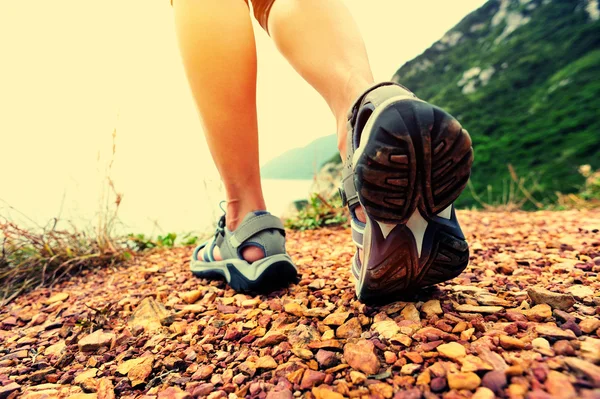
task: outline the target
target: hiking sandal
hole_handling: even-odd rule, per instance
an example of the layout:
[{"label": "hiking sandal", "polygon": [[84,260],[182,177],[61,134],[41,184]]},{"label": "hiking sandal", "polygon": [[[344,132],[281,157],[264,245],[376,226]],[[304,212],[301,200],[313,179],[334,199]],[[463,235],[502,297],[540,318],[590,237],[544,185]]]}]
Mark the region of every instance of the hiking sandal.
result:
[{"label": "hiking sandal", "polygon": [[[352,262],[352,271],[356,279],[356,291],[359,299],[369,302],[390,301],[399,295],[454,278],[466,268],[469,258],[468,245],[458,223],[453,203],[467,184],[473,159],[470,136],[453,117],[441,109],[422,101],[404,87],[393,82],[383,82],[370,88],[356,100],[348,115],[347,155],[342,175],[341,199],[350,208],[353,240],[359,249],[363,249],[363,262],[356,252]],[[366,223],[359,222],[354,211],[362,205],[366,215]]]},{"label": "hiking sandal", "polygon": [[[224,278],[233,289],[240,292],[267,292],[287,285],[292,282],[297,280],[297,269],[285,249],[285,232],[284,227],[280,219],[265,211],[256,211],[247,214],[234,232],[226,228],[226,215],[223,215],[219,221],[214,237],[199,246],[194,250],[190,264],[191,271],[195,276],[203,278]],[[251,263],[242,258],[242,249],[252,246],[262,249],[265,257]],[[223,260],[214,260],[214,250],[218,246]],[[206,247],[202,259],[198,258],[199,252]]]}]

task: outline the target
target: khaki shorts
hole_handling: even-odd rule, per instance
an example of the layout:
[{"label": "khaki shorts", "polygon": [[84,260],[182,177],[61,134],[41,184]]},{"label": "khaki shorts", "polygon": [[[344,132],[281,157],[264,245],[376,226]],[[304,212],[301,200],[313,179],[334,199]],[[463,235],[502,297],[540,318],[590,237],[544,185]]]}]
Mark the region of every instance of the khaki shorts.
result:
[{"label": "khaki shorts", "polygon": [[[268,17],[272,6],[275,0],[249,0],[252,2],[252,6],[255,18],[268,34]],[[170,0],[172,6],[174,0]],[[247,4],[248,4],[248,0],[244,0]]]}]

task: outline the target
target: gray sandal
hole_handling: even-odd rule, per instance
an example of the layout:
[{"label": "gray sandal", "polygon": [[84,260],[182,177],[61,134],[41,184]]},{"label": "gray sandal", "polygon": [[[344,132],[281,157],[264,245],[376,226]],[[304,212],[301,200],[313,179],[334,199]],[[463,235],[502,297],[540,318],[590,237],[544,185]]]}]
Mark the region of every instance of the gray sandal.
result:
[{"label": "gray sandal", "polygon": [[[256,211],[247,214],[235,231],[230,231],[226,226],[226,215],[223,215],[219,221],[214,237],[199,246],[194,250],[190,264],[191,271],[196,276],[204,278],[219,278],[224,277],[228,283],[234,290],[242,292],[264,292],[285,286],[292,282],[297,281],[297,269],[285,249],[285,232],[284,227],[280,219],[265,211]],[[263,250],[265,257],[251,263],[242,258],[242,249],[252,246],[257,247]],[[222,260],[214,260],[213,253],[215,246],[219,248]],[[202,259],[198,259],[199,252],[206,247]]]}]

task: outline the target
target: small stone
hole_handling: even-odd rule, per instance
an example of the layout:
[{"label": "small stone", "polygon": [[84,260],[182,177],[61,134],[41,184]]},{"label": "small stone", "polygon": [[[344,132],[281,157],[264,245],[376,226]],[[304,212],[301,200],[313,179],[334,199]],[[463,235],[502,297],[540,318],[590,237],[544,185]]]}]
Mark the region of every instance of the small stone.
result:
[{"label": "small stone", "polygon": [[261,338],[255,341],[256,346],[260,347],[271,346],[278,344],[287,339],[286,334],[276,331],[269,331]]},{"label": "small stone", "polygon": [[300,385],[301,389],[308,389],[320,384],[324,382],[326,375],[325,373],[308,369],[304,371],[301,383]]},{"label": "small stone", "polygon": [[145,382],[147,378],[152,371],[152,367],[154,359],[152,355],[148,356],[145,356],[128,360],[120,364],[117,369],[117,372],[124,375],[126,374],[128,378],[131,382],[132,387]]},{"label": "small stone", "polygon": [[203,383],[197,386],[196,386],[192,392],[192,395],[197,398],[197,397],[201,397],[209,395],[210,393],[214,391],[215,387],[213,384],[209,383]]},{"label": "small stone", "polygon": [[446,378],[442,377],[437,377],[431,380],[431,382],[430,387],[433,392],[440,392],[444,391],[447,387],[447,382]]},{"label": "small stone", "polygon": [[529,320],[539,322],[546,320],[552,317],[552,310],[550,306],[546,304],[540,304],[530,308],[532,309],[522,311],[523,315]]},{"label": "small stone", "polygon": [[455,310],[458,312],[473,313],[477,313],[492,314],[501,312],[504,308],[500,306],[479,306],[473,305],[466,304],[462,305],[455,306]]},{"label": "small stone", "polygon": [[312,358],[313,357],[313,353],[309,350],[304,348],[298,347],[296,347],[291,350],[293,354],[304,360],[308,360]]},{"label": "small stone", "polygon": [[467,356],[458,360],[462,363],[461,372],[469,372],[488,371],[493,370],[493,366],[479,357],[471,355],[467,355]]},{"label": "small stone", "polygon": [[298,317],[302,317],[304,316],[305,308],[301,305],[295,302],[289,302],[284,305],[284,311],[288,313]]},{"label": "small stone", "polygon": [[178,387],[169,387],[165,389],[158,393],[158,399],[191,399],[191,395],[185,391]]},{"label": "small stone", "polygon": [[276,391],[272,390],[267,393],[266,398],[267,399],[293,399],[294,396],[293,396],[292,392],[288,389],[282,389],[284,390]]},{"label": "small stone", "polygon": [[587,334],[591,334],[600,329],[600,319],[592,318],[586,318],[579,323],[580,330]]},{"label": "small stone", "polygon": [[355,343],[347,343],[344,347],[344,352],[343,356],[346,362],[353,368],[361,371],[369,375],[377,374],[380,368],[380,364],[374,350],[374,344],[370,341],[364,340],[360,340]]},{"label": "small stone", "polygon": [[469,390],[473,390],[480,386],[481,380],[478,375],[472,372],[461,373],[456,373],[448,374],[448,384],[451,389],[455,389],[459,390],[464,389]]},{"label": "small stone", "polygon": [[572,295],[569,294],[555,293],[541,287],[530,287],[527,291],[529,296],[535,304],[546,304],[555,309],[559,309],[565,311],[572,307],[575,303],[575,300]]},{"label": "small stone", "polygon": [[254,308],[260,304],[261,302],[261,300],[257,298],[253,298],[255,299],[248,299],[244,300],[241,302],[241,306],[244,308]]},{"label": "small stone", "polygon": [[337,361],[337,359],[335,353],[333,352],[322,349],[320,349],[317,353],[315,357],[317,361],[321,366],[325,368],[333,366]]},{"label": "small stone", "polygon": [[173,320],[172,316],[163,305],[159,303],[152,297],[145,297],[139,304],[133,313],[129,321],[130,328],[142,328],[148,332],[154,332],[160,329],[164,323],[164,325],[170,324]]},{"label": "small stone", "polygon": [[320,289],[324,288],[325,284],[325,280],[323,279],[316,279],[308,285],[308,287],[316,290],[320,290]]},{"label": "small stone", "polygon": [[455,360],[466,356],[466,351],[463,345],[459,344],[455,342],[451,342],[451,343],[440,345],[435,349],[443,356]]},{"label": "small stone", "polygon": [[571,356],[575,355],[575,351],[573,347],[568,340],[560,340],[556,342],[555,342],[553,346],[553,348],[557,355]]},{"label": "small stone", "polygon": [[277,368],[277,364],[273,357],[271,356],[263,356],[259,358],[255,362],[257,370],[258,369],[273,369]]},{"label": "small stone", "polygon": [[74,378],[73,382],[78,385],[81,384],[87,380],[96,377],[98,370],[99,369],[93,368],[84,371],[80,373]]},{"label": "small stone", "polygon": [[415,373],[416,371],[420,370],[422,366],[419,364],[410,363],[403,366],[402,365],[401,371],[400,371],[402,375],[411,375]]},{"label": "small stone", "polygon": [[600,339],[597,339],[589,337],[585,337],[580,343],[580,350],[583,358],[594,363],[600,363]]},{"label": "small stone", "polygon": [[384,354],[385,362],[388,364],[394,364],[398,359],[398,355],[397,357],[396,353],[389,351],[385,351]]},{"label": "small stone", "polygon": [[62,302],[68,299],[70,294],[62,292],[64,293],[58,293],[52,296],[45,301],[44,304],[49,305],[58,302]]},{"label": "small stone", "polygon": [[311,349],[340,349],[342,348],[342,344],[338,340],[330,339],[331,340],[314,341],[309,343],[308,346]]},{"label": "small stone", "polygon": [[539,324],[535,326],[535,331],[539,334],[546,337],[556,338],[571,339],[576,339],[576,335],[570,330],[563,330],[556,326],[549,324]]},{"label": "small stone", "polygon": [[305,310],[304,315],[304,316],[309,317],[316,317],[323,318],[329,315],[330,311],[325,308],[319,307],[315,307],[317,308],[313,308]]},{"label": "small stone", "polygon": [[14,382],[12,382],[8,384],[3,386],[0,386],[0,399],[4,399],[8,398],[11,394],[21,389],[21,387],[18,383]]},{"label": "small stone", "polygon": [[332,313],[327,316],[323,321],[324,325],[335,326],[341,326],[346,320],[349,317],[350,313],[348,312],[335,312],[337,313]]},{"label": "small stone", "polygon": [[586,376],[593,384],[596,388],[600,387],[600,367],[585,360],[573,357],[569,357],[564,359],[565,363],[571,368],[576,371]]},{"label": "small stone", "polygon": [[362,332],[362,327],[358,319],[359,318],[352,318],[346,322],[336,329],[336,336],[339,338],[357,338],[361,336]]},{"label": "small stone", "polygon": [[106,333],[101,330],[97,330],[94,332],[86,336],[78,341],[78,345],[80,350],[84,352],[93,352],[103,347],[110,347],[116,338],[115,334],[111,333]]},{"label": "small stone", "polygon": [[497,395],[500,395],[504,389],[508,384],[506,375],[504,371],[494,370],[496,371],[491,371],[485,374],[483,377],[481,384],[492,391]]},{"label": "small stone", "polygon": [[366,382],[366,375],[360,372],[355,370],[351,370],[350,373],[350,378],[352,383],[356,385],[362,384],[365,380]]},{"label": "small stone", "polygon": [[192,380],[204,380],[211,376],[214,371],[215,367],[214,365],[210,364],[206,365],[204,365],[200,366],[196,372],[191,376]]},{"label": "small stone", "polygon": [[97,388],[97,399],[115,399],[114,386],[109,378],[102,378],[98,381]]},{"label": "small stone", "polygon": [[575,389],[569,380],[567,376],[555,370],[551,370],[548,374],[545,384],[546,389],[552,396],[557,398],[572,399],[577,396]]},{"label": "small stone", "polygon": [[550,349],[550,345],[548,341],[546,339],[537,337],[533,340],[532,341],[532,345],[534,349]]},{"label": "small stone", "polygon": [[322,387],[316,387],[312,388],[312,392],[316,399],[344,399],[344,396],[328,388],[324,387],[320,386]]},{"label": "small stone", "polygon": [[484,387],[479,387],[471,398],[472,399],[495,399],[495,395],[493,391],[488,388]]},{"label": "small stone", "polygon": [[408,336],[404,334],[400,333],[398,333],[389,339],[391,343],[396,344],[401,344],[405,346],[405,347],[409,347],[412,343],[412,339]]},{"label": "small stone", "polygon": [[388,384],[383,382],[378,382],[380,383],[375,383],[368,386],[369,390],[374,397],[382,397],[388,399],[392,398],[393,394],[393,388],[392,386]]},{"label": "small stone", "polygon": [[202,292],[199,290],[192,290],[194,291],[183,292],[178,294],[180,298],[184,300],[187,304],[192,304],[196,302],[202,295]]},{"label": "small stone", "polygon": [[396,322],[392,320],[385,320],[373,323],[371,328],[378,332],[381,337],[388,339],[392,338],[395,335],[400,332],[400,328]]},{"label": "small stone", "polygon": [[577,298],[582,299],[593,296],[594,294],[594,290],[590,287],[578,284],[579,285],[574,285],[568,288],[567,291]]},{"label": "small stone", "polygon": [[417,322],[420,322],[420,314],[414,304],[410,303],[409,303],[402,309],[401,314],[402,318],[405,320],[409,320]]},{"label": "small stone", "polygon": [[517,350],[523,350],[527,344],[520,339],[513,337],[505,335],[501,335],[499,338],[500,345],[505,349],[508,350],[516,349]]},{"label": "small stone", "polygon": [[64,340],[61,340],[54,344],[47,347],[44,351],[44,355],[47,356],[52,356],[50,355],[58,356],[64,352],[66,348],[66,344]]},{"label": "small stone", "polygon": [[435,315],[439,315],[443,313],[440,302],[439,300],[434,299],[426,302],[422,305],[421,310],[429,318],[433,317]]}]

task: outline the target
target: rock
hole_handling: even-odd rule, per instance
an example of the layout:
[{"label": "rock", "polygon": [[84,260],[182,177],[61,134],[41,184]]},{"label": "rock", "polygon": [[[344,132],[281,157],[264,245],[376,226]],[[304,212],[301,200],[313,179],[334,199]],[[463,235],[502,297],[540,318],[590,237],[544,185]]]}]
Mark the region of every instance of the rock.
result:
[{"label": "rock", "polygon": [[500,395],[504,389],[508,384],[506,375],[504,371],[494,370],[496,371],[491,371],[485,374],[483,377],[481,384],[495,393],[495,394]]},{"label": "rock", "polygon": [[358,371],[352,370],[350,372],[350,378],[352,383],[356,385],[363,384],[361,383],[365,382],[367,377],[362,373]]},{"label": "rock", "polygon": [[58,293],[52,296],[45,301],[44,300],[44,304],[48,305],[53,304],[57,302],[62,302],[68,299],[70,294],[62,292],[64,293]]},{"label": "rock", "polygon": [[5,399],[9,397],[12,393],[19,391],[21,387],[18,383],[14,382],[12,382],[8,384],[3,386],[0,386],[0,399]]},{"label": "rock", "polygon": [[408,336],[404,334],[400,333],[398,333],[389,339],[391,343],[396,344],[401,344],[405,346],[405,347],[409,347],[412,343],[412,339]]},{"label": "rock", "polygon": [[191,399],[191,395],[185,391],[178,387],[169,387],[165,389],[158,393],[158,399]]},{"label": "rock", "polygon": [[284,305],[284,311],[288,313],[298,317],[302,317],[304,316],[305,308],[301,305],[295,302],[289,302]]},{"label": "rock", "polygon": [[[199,367],[197,371],[191,376],[192,380],[204,380],[211,376],[214,372],[215,366],[211,364],[207,364]],[[253,364],[253,367],[256,368],[256,364]]]},{"label": "rock", "polygon": [[523,315],[525,315],[527,319],[531,321],[535,321],[539,322],[544,321],[552,317],[552,310],[550,306],[546,304],[542,304],[532,307],[531,309],[522,311]]},{"label": "rock", "polygon": [[325,280],[323,279],[316,279],[308,285],[309,288],[317,290],[324,288],[325,284]]},{"label": "rock", "polygon": [[287,338],[286,334],[278,331],[270,331],[261,338],[255,341],[256,346],[261,347],[272,346],[280,343],[286,340]]},{"label": "rock", "polygon": [[560,340],[556,342],[555,342],[553,346],[553,348],[557,355],[566,356],[571,356],[575,355],[575,351],[573,347],[568,340]]},{"label": "rock", "polygon": [[573,357],[569,357],[564,359],[565,363],[572,369],[583,375],[589,379],[596,388],[600,388],[600,366],[597,366],[585,360],[580,359]]},{"label": "rock", "polygon": [[272,390],[268,392],[267,396],[266,394],[266,399],[293,399],[293,395],[291,391],[288,389],[282,389],[284,390],[276,391]]},{"label": "rock", "polygon": [[342,348],[342,344],[338,340],[330,339],[329,340],[317,341],[310,342],[307,346],[311,349],[340,349]]},{"label": "rock", "polygon": [[447,382],[446,378],[442,377],[436,377],[431,380],[431,382],[430,387],[433,392],[441,392],[447,389]]},{"label": "rock", "polygon": [[199,290],[192,290],[194,291],[182,292],[178,294],[180,298],[184,300],[187,304],[192,304],[196,302],[202,295],[202,292]]},{"label": "rock", "polygon": [[64,340],[61,340],[54,344],[47,347],[44,351],[44,355],[47,356],[58,356],[62,354],[65,350],[66,348],[66,344]]},{"label": "rock", "polygon": [[466,351],[463,345],[454,342],[449,343],[441,345],[436,348],[439,353],[443,356],[451,359],[456,360],[466,356]]},{"label": "rock", "polygon": [[493,391],[488,388],[484,387],[479,387],[471,398],[472,399],[495,399],[496,397]]},{"label": "rock", "polygon": [[263,356],[259,358],[258,358],[255,364],[257,369],[268,369],[268,370],[277,368],[277,362],[274,360],[272,356]]},{"label": "rock", "polygon": [[73,383],[79,385],[83,383],[87,380],[94,378],[97,375],[98,369],[94,368],[83,371],[83,372],[80,373],[74,378]]},{"label": "rock", "polygon": [[347,343],[344,347],[344,353],[343,355],[346,362],[353,368],[369,375],[377,374],[380,368],[380,364],[374,350],[374,344],[370,341],[364,340],[360,340],[355,343]]},{"label": "rock", "polygon": [[151,355],[146,355],[141,357],[132,359],[125,361],[118,366],[116,371],[121,374],[127,376],[131,383],[132,387],[144,383],[152,371],[152,366],[155,358]]},{"label": "rock", "polygon": [[537,337],[539,338],[532,339],[532,345],[534,349],[550,349],[550,345],[548,341],[546,339]]},{"label": "rock", "polygon": [[509,367],[504,360],[503,357],[487,348],[483,347],[478,349],[478,354],[480,358],[491,365],[496,370],[504,371]]},{"label": "rock", "polygon": [[192,394],[195,398],[202,397],[209,395],[210,393],[214,391],[215,387],[213,384],[209,383],[203,383],[197,386],[196,386],[192,392]]},{"label": "rock", "polygon": [[600,329],[600,319],[592,318],[586,318],[579,323],[580,330],[587,334],[591,334]]},{"label": "rock", "polygon": [[555,293],[541,287],[530,287],[527,292],[532,301],[536,304],[546,304],[555,309],[559,309],[565,311],[572,307],[575,303],[575,300],[572,295],[568,294]]},{"label": "rock", "polygon": [[480,386],[481,380],[478,375],[472,372],[461,373],[452,373],[447,375],[448,383],[450,389],[455,389],[459,390],[464,389],[469,390],[473,390]]},{"label": "rock", "polygon": [[90,334],[79,340],[78,345],[80,350],[84,352],[93,352],[103,347],[110,347],[114,342],[116,338],[115,334],[111,333],[106,333],[101,330],[97,330],[91,334]]},{"label": "rock", "polygon": [[548,374],[545,384],[546,390],[554,397],[564,399],[574,399],[577,395],[575,389],[569,380],[567,376],[555,370],[551,370]]},{"label": "rock", "polygon": [[295,347],[298,346],[304,347],[311,342],[318,340],[319,333],[314,327],[301,324],[289,331],[287,335],[287,339],[290,344]]},{"label": "rock", "polygon": [[573,285],[566,290],[574,296],[579,299],[583,299],[587,297],[590,297],[594,295],[594,293],[593,289],[587,286],[581,285]]},{"label": "rock", "polygon": [[304,373],[300,385],[301,389],[309,389],[324,382],[326,375],[325,373],[308,369],[304,371]]},{"label": "rock", "polygon": [[309,317],[316,317],[323,318],[329,315],[330,311],[324,308],[320,307],[315,307],[317,308],[313,308],[305,310],[304,315],[304,316]]},{"label": "rock", "polygon": [[591,338],[586,336],[580,343],[580,348],[583,358],[589,361],[596,363],[600,363],[600,339]]},{"label": "rock", "polygon": [[356,338],[361,336],[362,332],[362,327],[358,319],[359,318],[352,318],[346,322],[336,329],[336,336],[339,338]]},{"label": "rock", "polygon": [[409,303],[402,309],[401,314],[402,318],[405,320],[409,320],[417,322],[421,321],[420,320],[420,314],[418,310],[416,308],[414,304],[410,303]]},{"label": "rock", "polygon": [[98,381],[97,388],[97,399],[115,399],[115,396],[114,387],[110,379],[106,378],[102,378]]},{"label": "rock", "polygon": [[317,353],[315,357],[317,361],[322,367],[326,368],[334,365],[337,361],[337,359],[334,352],[329,351],[321,349],[317,352]]},{"label": "rock", "polygon": [[311,392],[312,392],[316,399],[344,399],[344,396],[327,388],[323,387],[314,387]]},{"label": "rock", "polygon": [[335,326],[341,326],[346,320],[349,317],[350,313],[348,312],[335,312],[337,313],[332,313],[327,316],[323,321],[324,325]]},{"label": "rock", "polygon": [[400,332],[400,328],[396,322],[392,320],[385,320],[373,323],[371,328],[378,332],[381,337],[388,339],[392,338],[395,335]]},{"label": "rock", "polygon": [[416,371],[420,370],[422,366],[419,364],[410,363],[403,366],[402,367],[400,373],[403,375],[411,375],[415,373]]},{"label": "rock", "polygon": [[161,328],[161,326],[169,324],[173,321],[172,316],[165,308],[162,304],[158,303],[153,297],[145,297],[139,304],[133,313],[128,323],[131,329],[142,328],[148,332],[154,332]]},{"label": "rock", "polygon": [[458,359],[462,363],[461,372],[471,372],[488,371],[493,370],[493,366],[479,357],[471,355],[467,355],[466,357]]},{"label": "rock", "polygon": [[384,398],[388,399],[392,398],[393,394],[393,387],[386,383],[380,382],[378,383],[370,384],[368,387],[370,392],[374,397],[379,398],[383,397]]},{"label": "rock", "polygon": [[430,318],[434,316],[435,315],[439,315],[443,313],[440,302],[441,301],[433,299],[435,300],[430,300],[424,303],[421,308],[421,312],[425,313],[428,318]]},{"label": "rock", "polygon": [[498,313],[504,310],[504,308],[500,306],[480,306],[464,304],[465,305],[460,305],[454,307],[457,312],[474,313],[478,313],[491,314]]},{"label": "rock", "polygon": [[576,339],[576,335],[570,330],[563,330],[556,326],[549,324],[539,324],[535,326],[535,331],[539,334],[546,337],[562,339]]},{"label": "rock", "polygon": [[312,358],[313,358],[313,354],[310,350],[303,348],[300,347],[296,347],[291,350],[295,355],[304,360],[308,360]]},{"label": "rock", "polygon": [[527,344],[520,339],[513,337],[505,335],[501,335],[499,338],[500,345],[505,349],[508,350],[512,350],[514,349],[519,350],[523,350]]}]

